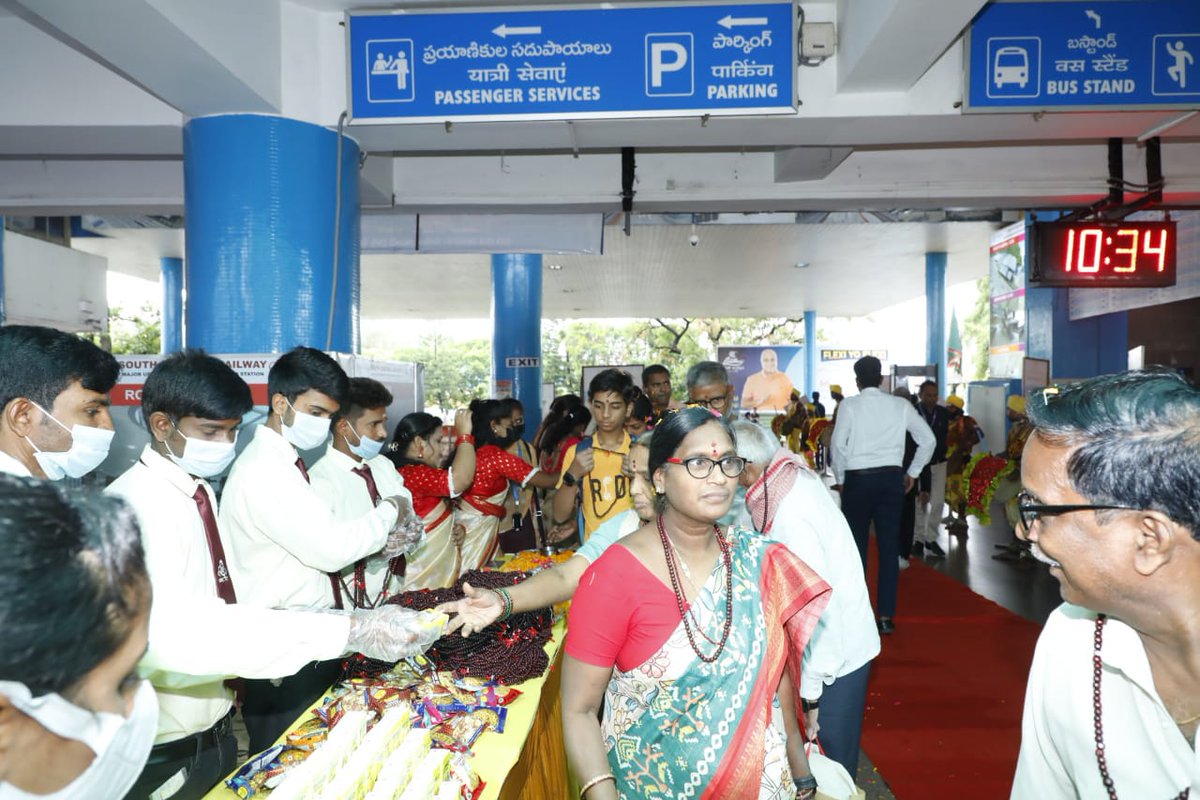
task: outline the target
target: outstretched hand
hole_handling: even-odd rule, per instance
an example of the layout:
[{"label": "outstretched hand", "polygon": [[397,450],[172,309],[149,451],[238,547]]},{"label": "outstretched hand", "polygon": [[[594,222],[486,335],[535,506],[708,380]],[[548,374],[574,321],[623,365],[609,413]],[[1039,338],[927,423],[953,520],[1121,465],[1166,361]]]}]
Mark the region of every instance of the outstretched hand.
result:
[{"label": "outstretched hand", "polygon": [[446,631],[447,635],[459,629],[462,636],[467,637],[489,626],[499,618],[504,606],[503,602],[496,592],[486,589],[480,589],[463,583],[464,598],[438,605],[435,610],[452,615]]}]

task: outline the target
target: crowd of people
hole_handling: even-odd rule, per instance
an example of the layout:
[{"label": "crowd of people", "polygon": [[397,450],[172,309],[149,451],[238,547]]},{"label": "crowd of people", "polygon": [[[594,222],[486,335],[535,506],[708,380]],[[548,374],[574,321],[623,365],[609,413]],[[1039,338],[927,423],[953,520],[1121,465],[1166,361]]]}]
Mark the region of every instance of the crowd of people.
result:
[{"label": "crowd of people", "polygon": [[[871,356],[855,363],[857,395],[831,385],[835,420],[823,432],[820,398],[791,397],[778,429],[736,416],[728,374],[718,362],[695,363],[677,402],[668,368],[655,364],[639,377],[604,369],[580,396],[559,396],[528,443],[521,403],[509,398],[476,400],[449,423],[420,411],[390,422],[391,393],[375,380],[349,377],[327,354],[303,346],[281,355],[269,372],[265,422],[246,432],[241,423],[254,404],[247,384],[223,361],[193,349],[163,357],[144,381],[141,415],[150,440],[136,462],[101,492],[55,481],[83,477],[105,461],[115,433],[107,398],[120,373],[114,357],[80,338],[41,327],[0,327],[0,631],[0,796],[200,798],[237,764],[232,718],[239,707],[254,751],[267,747],[335,680],[348,653],[392,661],[421,652],[442,634],[475,632],[508,615],[572,599],[561,682],[563,723],[570,764],[586,799],[646,797],[810,798],[818,790],[804,746],[818,736],[828,756],[855,775],[871,665],[895,625],[900,570],[909,552],[936,553],[944,500],[962,522],[961,474],[978,431],[953,395],[942,406],[935,382],[922,384],[917,403],[881,392],[882,364]],[[1013,797],[1165,796],[1200,784],[1195,755],[1200,604],[1200,391],[1169,372],[1147,371],[1099,378],[1062,390],[1046,389],[1009,407],[1019,418],[1005,455],[1021,461],[1011,508],[1023,548],[1052,569],[1067,602],[1047,623],[1032,669]],[[432,630],[388,598],[401,591],[444,588],[507,549],[554,546],[577,546],[571,558],[509,589],[464,588],[465,598],[443,605],[450,627]],[[870,532],[880,553],[874,606],[865,581]],[[828,432],[818,466],[812,448],[788,446],[792,431],[806,427],[806,444]],[[904,528],[911,511],[911,551],[905,552]],[[299,454],[325,446],[310,465]],[[219,498],[211,481],[228,471]]]}]

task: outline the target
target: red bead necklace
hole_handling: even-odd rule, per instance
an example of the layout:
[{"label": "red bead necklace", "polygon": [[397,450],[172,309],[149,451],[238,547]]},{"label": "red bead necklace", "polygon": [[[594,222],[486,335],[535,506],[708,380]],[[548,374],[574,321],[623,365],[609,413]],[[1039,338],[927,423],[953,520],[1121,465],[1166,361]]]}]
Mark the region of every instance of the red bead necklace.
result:
[{"label": "red bead necklace", "polygon": [[[1093,704],[1096,753],[1097,761],[1103,784],[1110,800],[1118,800],[1114,784],[1107,767],[1103,737],[1101,689],[1102,667],[1101,652],[1103,641],[1103,629],[1106,622],[1106,615],[1097,615],[1094,636],[1093,675]],[[1186,800],[1190,792],[1190,788],[1185,788],[1172,800]]]},{"label": "red bead necklace", "polygon": [[705,639],[716,646],[716,650],[709,656],[702,653],[696,641],[689,619],[690,615],[686,609],[685,596],[679,581],[678,570],[672,544],[665,531],[662,514],[657,517],[657,527],[666,560],[671,581],[688,640],[697,657],[706,663],[714,663],[722,652],[728,640],[731,630],[733,608],[732,589],[731,547],[715,523],[713,527],[722,555],[726,581],[725,604],[725,618],[722,635],[719,642],[714,642],[701,632]]}]

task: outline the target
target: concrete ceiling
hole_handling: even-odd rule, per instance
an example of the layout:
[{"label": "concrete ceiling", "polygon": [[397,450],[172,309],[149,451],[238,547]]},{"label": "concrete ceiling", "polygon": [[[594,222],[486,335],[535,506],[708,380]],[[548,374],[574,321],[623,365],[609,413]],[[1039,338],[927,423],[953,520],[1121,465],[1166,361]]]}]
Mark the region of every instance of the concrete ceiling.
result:
[{"label": "concrete ceiling", "polygon": [[[1126,178],[1143,181],[1144,156],[1136,137],[1178,116],[1178,112],[962,114],[962,31],[986,0],[803,0],[807,20],[837,24],[838,53],[820,66],[799,68],[800,108],[795,115],[760,117],[351,126],[350,132],[369,154],[362,173],[362,202],[374,213],[442,214],[563,213],[611,214],[620,210],[620,147],[637,147],[635,212],[752,212],[963,207],[1012,210],[1085,205],[1107,192],[1106,138],[1126,140]],[[333,127],[346,105],[344,11],[397,5],[380,0],[127,0],[0,0],[0,181],[0,215],[183,214],[182,126],[191,115],[257,110]],[[545,311],[550,316],[788,314],[816,306],[824,313],[863,313],[922,293],[922,254],[932,247],[949,250],[952,280],[981,276],[988,224],[703,226],[700,248],[686,245],[687,230],[669,226],[636,227],[630,240],[608,227],[603,257],[563,256],[561,270],[545,275]],[[487,256],[369,255],[362,259],[365,316],[483,316],[487,306]],[[155,277],[158,257],[182,254],[179,231],[114,230],[110,240],[82,239],[75,246],[109,256],[111,269]],[[1170,203],[1200,203],[1200,115],[1164,132],[1163,161]],[[412,0],[405,7],[503,5],[493,0]],[[813,264],[807,271],[790,268],[797,259]]]}]

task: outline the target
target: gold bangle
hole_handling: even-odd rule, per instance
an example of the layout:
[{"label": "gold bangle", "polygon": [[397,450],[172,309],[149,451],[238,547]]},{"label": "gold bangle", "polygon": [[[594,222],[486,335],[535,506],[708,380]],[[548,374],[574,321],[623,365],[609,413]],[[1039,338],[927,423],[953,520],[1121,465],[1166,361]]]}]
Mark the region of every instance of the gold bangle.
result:
[{"label": "gold bangle", "polygon": [[583,800],[584,795],[593,787],[602,782],[609,780],[615,781],[615,776],[611,772],[594,777],[583,785],[580,790],[580,798]]}]

